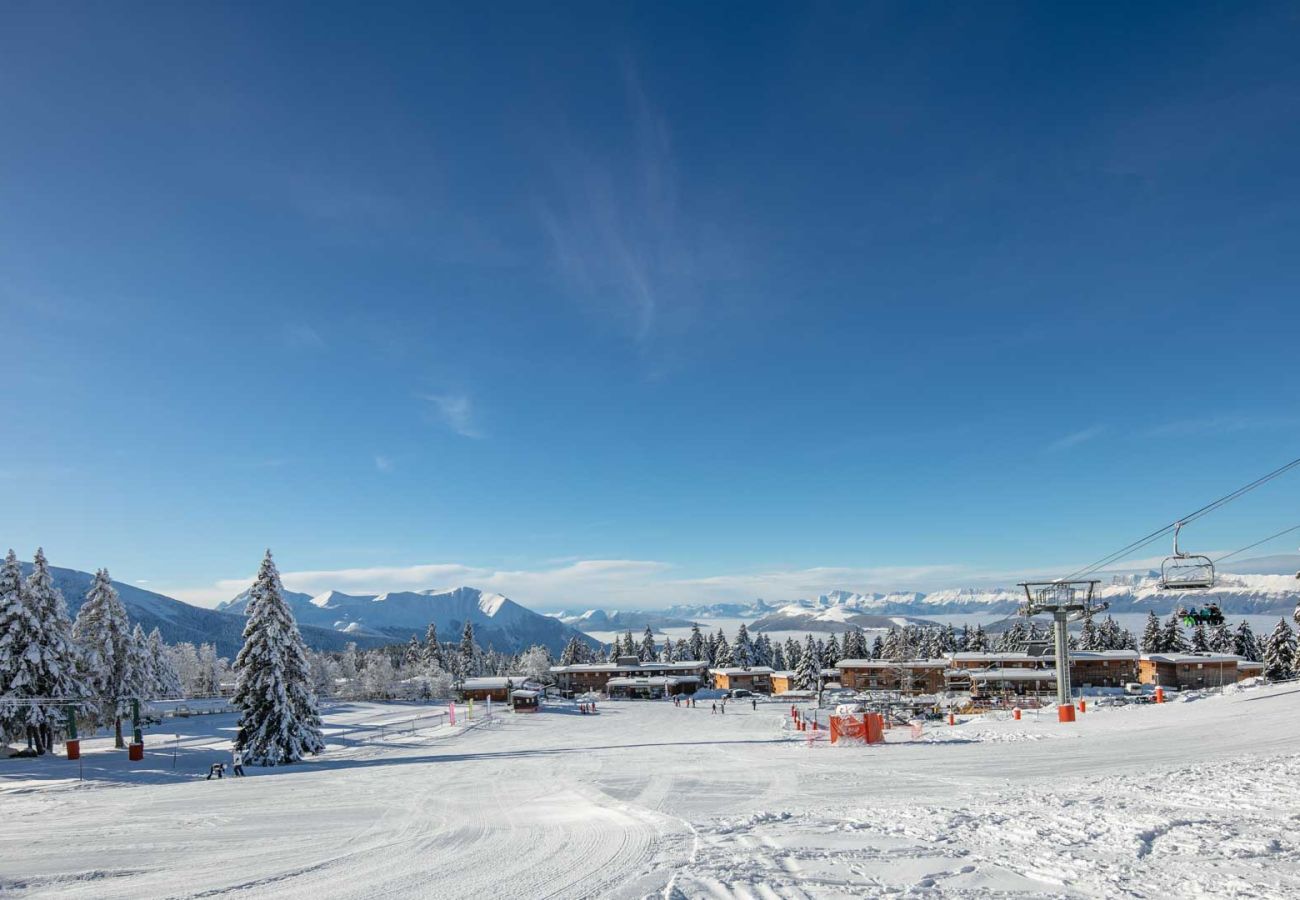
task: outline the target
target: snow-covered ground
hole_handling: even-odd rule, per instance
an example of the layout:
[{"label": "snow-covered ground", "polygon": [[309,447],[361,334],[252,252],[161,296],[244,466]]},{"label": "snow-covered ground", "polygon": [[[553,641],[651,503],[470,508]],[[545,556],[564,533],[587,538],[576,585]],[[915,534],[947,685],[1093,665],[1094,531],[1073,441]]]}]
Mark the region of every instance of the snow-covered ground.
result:
[{"label": "snow-covered ground", "polygon": [[170,720],[148,737],[146,762],[133,765],[95,739],[78,782],[77,764],[61,759],[0,761],[0,895],[107,897],[208,896],[231,893],[280,897],[724,897],[999,896],[1284,897],[1300,893],[1300,685],[1280,685],[1155,706],[1091,709],[1071,726],[1044,714],[929,725],[919,741],[896,729],[885,747],[831,746],[785,728],[785,704],[732,705],[725,716],[665,703],[604,703],[598,716],[582,716],[566,705],[465,728],[402,726],[430,708],[351,703],[327,712],[333,742],[323,756],[293,767],[254,770],[243,780],[203,781],[207,763],[222,756],[234,722],[229,715]]}]

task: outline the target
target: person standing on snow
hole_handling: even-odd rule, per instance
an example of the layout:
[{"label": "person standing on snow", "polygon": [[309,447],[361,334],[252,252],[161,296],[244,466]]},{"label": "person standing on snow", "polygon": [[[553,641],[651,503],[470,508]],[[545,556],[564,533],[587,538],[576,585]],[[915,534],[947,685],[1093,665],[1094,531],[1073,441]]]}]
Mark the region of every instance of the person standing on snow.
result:
[{"label": "person standing on snow", "polygon": [[243,768],[243,757],[241,749],[232,749],[232,775],[235,777],[243,777],[245,774]]}]

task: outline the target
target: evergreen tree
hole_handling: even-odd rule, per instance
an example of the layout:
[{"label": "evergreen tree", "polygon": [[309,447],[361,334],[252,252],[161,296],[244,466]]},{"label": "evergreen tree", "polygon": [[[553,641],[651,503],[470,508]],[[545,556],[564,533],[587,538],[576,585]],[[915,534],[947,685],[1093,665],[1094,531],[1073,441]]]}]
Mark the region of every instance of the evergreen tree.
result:
[{"label": "evergreen tree", "polygon": [[881,659],[885,657],[885,640],[881,635],[877,634],[872,643],[870,651],[870,658],[875,659]]},{"label": "evergreen tree", "polygon": [[148,638],[138,622],[132,632],[128,654],[130,674],[130,696],[141,701],[155,699],[156,675],[148,646]]},{"label": "evergreen tree", "polygon": [[688,645],[689,659],[692,661],[704,661],[706,658],[706,643],[697,623],[692,623],[690,635],[688,639]]},{"label": "evergreen tree", "polygon": [[1091,618],[1086,618],[1083,623],[1080,633],[1078,643],[1079,649],[1086,651],[1093,651],[1100,650],[1099,636],[1097,627]]},{"label": "evergreen tree", "polygon": [[845,633],[842,649],[843,656],[847,659],[862,659],[868,651],[865,642],[865,637],[861,629],[855,627]]},{"label": "evergreen tree", "polygon": [[750,668],[755,665],[754,656],[754,649],[746,625],[742,622],[738,629],[734,645],[731,646],[732,665],[742,668]]},{"label": "evergreen tree", "polygon": [[784,660],[787,670],[793,671],[797,668],[800,657],[800,648],[798,643],[791,637],[787,637],[784,647]]},{"label": "evergreen tree", "polygon": [[970,637],[968,644],[968,648],[970,652],[987,652],[989,649],[989,643],[987,635],[982,625],[978,624]]},{"label": "evergreen tree", "polygon": [[1295,635],[1285,619],[1280,619],[1278,624],[1266,642],[1263,655],[1264,673],[1269,680],[1283,680],[1293,677],[1296,673],[1296,642]]},{"label": "evergreen tree", "polygon": [[1204,653],[1209,652],[1210,648],[1209,637],[1203,624],[1199,623],[1193,628],[1190,644],[1191,651],[1195,653]]},{"label": "evergreen tree", "polygon": [[841,659],[846,658],[842,655],[840,646],[835,634],[833,632],[826,642],[822,659],[823,668],[833,668]]},{"label": "evergreen tree", "polygon": [[1185,653],[1189,651],[1189,645],[1183,632],[1177,612],[1171,614],[1161,631],[1161,647],[1160,652],[1169,653]]},{"label": "evergreen tree", "polygon": [[957,648],[959,652],[965,652],[969,650],[971,642],[972,636],[971,630],[969,624],[963,625],[963,627],[957,643]]},{"label": "evergreen tree", "polygon": [[1159,620],[1153,611],[1149,611],[1142,636],[1140,648],[1142,653],[1147,654],[1161,653],[1164,649],[1164,637]]},{"label": "evergreen tree", "polygon": [[1247,622],[1244,618],[1237,628],[1234,635],[1234,646],[1233,653],[1250,661],[1262,661],[1262,649],[1258,640]]},{"label": "evergreen tree", "polygon": [[768,665],[776,671],[788,671],[788,665],[782,645],[774,641],[771,645],[771,658]]},{"label": "evergreen tree", "polygon": [[178,675],[162,640],[160,631],[156,626],[148,635],[148,650],[154,675],[153,697],[164,699],[175,699],[183,696],[183,689]]},{"label": "evergreen tree", "polygon": [[62,594],[54,585],[43,550],[37,549],[32,570],[20,591],[36,623],[36,629],[24,646],[23,683],[15,685],[23,696],[50,698],[52,702],[27,704],[16,713],[26,729],[29,746],[40,755],[52,749],[54,727],[65,718],[60,700],[75,700],[87,695],[79,671],[79,655],[72,637],[72,626]]},{"label": "evergreen tree", "polygon": [[958,650],[958,638],[954,627],[950,622],[942,631],[940,637],[939,651],[938,655],[942,656],[946,656]]},{"label": "evergreen tree", "polygon": [[443,650],[438,638],[436,623],[430,622],[426,631],[423,655],[423,662],[426,670],[431,671],[445,668]]},{"label": "evergreen tree", "polygon": [[475,641],[472,622],[466,621],[464,625],[458,651],[461,669],[463,677],[472,677],[478,674],[478,651]]},{"label": "evergreen tree", "polygon": [[773,646],[769,637],[765,634],[760,633],[759,637],[754,642],[754,665],[762,667],[773,668]]},{"label": "evergreen tree", "polygon": [[666,663],[674,661],[674,654],[675,650],[674,643],[669,636],[666,635],[664,641],[662,649],[659,656],[659,660]]},{"label": "evergreen tree", "polygon": [[581,652],[579,639],[574,635],[566,645],[561,654],[559,665],[564,666],[569,666],[577,664]]},{"label": "evergreen tree", "polygon": [[795,683],[798,688],[804,690],[812,690],[817,688],[820,674],[820,659],[812,635],[808,634],[805,639],[795,671]]},{"label": "evergreen tree", "polygon": [[657,654],[656,642],[651,628],[648,623],[645,627],[640,646],[637,655],[641,662],[651,662],[655,661]]},{"label": "evergreen tree", "polygon": [[96,572],[90,588],[74,622],[72,634],[80,650],[84,683],[88,693],[97,699],[99,722],[114,722],[115,746],[120,749],[126,746],[123,734],[121,701],[130,696],[133,682],[130,655],[132,635],[127,613],[105,568]]},{"label": "evergreen tree", "polygon": [[324,745],[304,644],[292,613],[284,599],[278,573],[268,549],[250,593],[243,645],[236,659],[237,684],[234,705],[241,711],[235,745],[248,763],[270,766],[296,762],[306,753],[318,753]]},{"label": "evergreen tree", "polygon": [[634,656],[639,656],[636,642],[635,642],[630,629],[625,633],[621,648],[623,655]]},{"label": "evergreen tree", "polygon": [[720,628],[715,642],[714,659],[713,667],[717,668],[729,668],[736,665],[731,648],[725,636]]},{"label": "evergreen tree", "polygon": [[[20,700],[39,696],[36,686],[39,675],[38,656],[40,624],[24,588],[19,562],[11,548],[0,571],[0,696]],[[27,737],[30,744],[29,709],[25,703],[0,703],[0,736]]]},{"label": "evergreen tree", "polygon": [[1235,644],[1232,632],[1225,623],[1211,627],[1208,639],[1209,648],[1213,653],[1230,654],[1235,654]]}]

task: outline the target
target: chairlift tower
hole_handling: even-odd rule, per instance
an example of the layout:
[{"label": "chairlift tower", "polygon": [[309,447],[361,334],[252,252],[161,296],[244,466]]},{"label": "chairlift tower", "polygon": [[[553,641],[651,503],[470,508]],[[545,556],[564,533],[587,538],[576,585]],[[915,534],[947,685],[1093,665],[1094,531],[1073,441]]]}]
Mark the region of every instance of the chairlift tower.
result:
[{"label": "chairlift tower", "polygon": [[1018,585],[1025,589],[1026,599],[1020,610],[1020,614],[1029,617],[1040,614],[1049,614],[1053,617],[1057,678],[1059,721],[1074,721],[1068,640],[1068,623],[1087,619],[1109,607],[1109,603],[1095,601],[1095,590],[1099,580],[1079,581],[1028,582]]}]

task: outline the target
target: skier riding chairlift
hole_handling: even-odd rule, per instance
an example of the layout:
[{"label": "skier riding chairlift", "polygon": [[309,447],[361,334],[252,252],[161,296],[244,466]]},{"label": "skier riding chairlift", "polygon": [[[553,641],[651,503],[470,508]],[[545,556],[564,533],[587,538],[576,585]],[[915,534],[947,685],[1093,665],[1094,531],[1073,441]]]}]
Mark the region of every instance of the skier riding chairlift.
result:
[{"label": "skier riding chairlift", "polygon": [[1201,624],[1215,626],[1224,624],[1225,619],[1220,607],[1217,603],[1211,603],[1204,607],[1188,609],[1184,607],[1179,608],[1178,615],[1185,626],[1192,627]]}]

